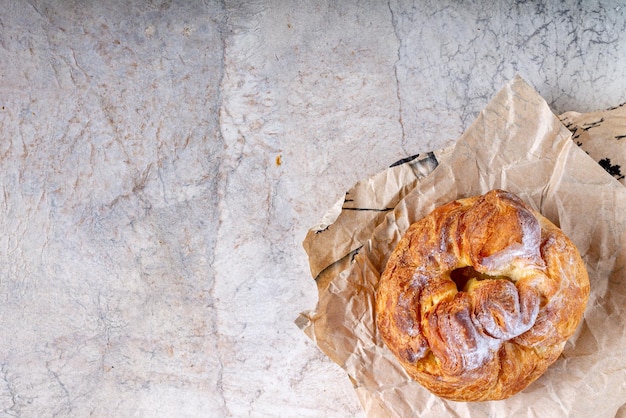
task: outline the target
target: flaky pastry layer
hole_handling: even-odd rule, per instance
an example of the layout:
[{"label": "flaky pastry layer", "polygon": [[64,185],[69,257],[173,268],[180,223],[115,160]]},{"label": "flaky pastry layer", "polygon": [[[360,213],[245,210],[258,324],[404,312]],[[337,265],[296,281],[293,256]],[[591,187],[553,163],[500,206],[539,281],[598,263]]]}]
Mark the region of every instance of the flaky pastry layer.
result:
[{"label": "flaky pastry layer", "polygon": [[390,257],[379,283],[376,296],[376,319],[379,332],[386,345],[396,356],[410,376],[437,396],[458,401],[475,401],[504,399],[522,390],[541,375],[558,357],[582,318],[589,295],[589,280],[582,258],[574,245],[558,227],[523,203],[517,196],[502,190],[491,190],[488,194],[453,201],[434,210],[430,215],[411,225]]}]

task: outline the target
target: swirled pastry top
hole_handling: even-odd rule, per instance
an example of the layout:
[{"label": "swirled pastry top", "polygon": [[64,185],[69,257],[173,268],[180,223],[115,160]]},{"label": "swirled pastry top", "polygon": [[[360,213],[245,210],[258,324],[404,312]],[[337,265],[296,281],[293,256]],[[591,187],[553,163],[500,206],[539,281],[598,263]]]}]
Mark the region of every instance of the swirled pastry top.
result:
[{"label": "swirled pastry top", "polygon": [[589,280],[584,264],[575,246],[558,227],[523,203],[517,196],[502,190],[493,190],[484,195],[457,200],[435,209],[430,215],[411,225],[390,257],[379,283],[376,296],[376,317],[378,330],[386,346],[394,353],[409,375],[423,386],[440,397],[461,401],[504,399],[520,391],[541,375],[560,355],[568,338],[573,334],[583,315],[589,294]]}]

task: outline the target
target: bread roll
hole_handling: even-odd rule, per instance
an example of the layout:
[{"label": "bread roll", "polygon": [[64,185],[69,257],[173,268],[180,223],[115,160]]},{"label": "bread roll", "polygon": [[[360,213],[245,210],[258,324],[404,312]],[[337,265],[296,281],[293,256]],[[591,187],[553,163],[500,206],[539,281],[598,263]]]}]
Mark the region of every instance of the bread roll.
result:
[{"label": "bread roll", "polygon": [[380,336],[410,376],[431,392],[443,398],[458,401],[478,401],[504,399],[522,390],[539,377],[556,360],[583,317],[589,293],[589,280],[582,258],[574,245],[558,227],[523,203],[517,196],[502,190],[493,190],[484,195],[457,200],[439,207],[423,219],[411,225],[392,254],[380,279],[376,295],[376,321]]}]

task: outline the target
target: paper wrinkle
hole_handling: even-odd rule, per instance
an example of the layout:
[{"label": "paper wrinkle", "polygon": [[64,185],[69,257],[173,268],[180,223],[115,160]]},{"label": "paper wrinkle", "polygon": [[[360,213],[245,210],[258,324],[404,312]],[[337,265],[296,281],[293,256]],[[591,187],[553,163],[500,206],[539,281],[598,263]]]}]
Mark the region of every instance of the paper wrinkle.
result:
[{"label": "paper wrinkle", "polygon": [[[369,213],[364,218],[344,209],[329,228],[317,234],[309,233],[304,244],[313,267],[318,257],[324,261],[311,271],[318,282],[319,300],[316,310],[301,314],[296,323],[330,358],[345,369],[368,416],[407,416],[428,417],[451,416],[579,416],[614,417],[626,401],[626,358],[623,354],[626,347],[626,247],[626,188],[572,141],[576,120],[584,120],[584,115],[569,115],[568,129],[550,110],[545,101],[523,79],[516,77],[497,94],[455,144],[440,155],[436,168],[418,160],[392,167],[355,186],[348,195],[357,196],[360,207],[368,202],[384,203],[390,209],[383,213]],[[557,361],[536,381],[523,391],[504,401],[469,403],[447,401],[433,395],[411,379],[379,338],[375,325],[373,307],[376,285],[391,252],[408,226],[437,207],[452,200],[484,193],[494,188],[502,188],[514,193],[561,228],[578,247],[588,268],[591,285],[591,295],[583,321]],[[332,258],[320,248],[331,244],[337,257]],[[427,174],[415,176],[416,169]],[[606,131],[616,131],[608,125]]]}]

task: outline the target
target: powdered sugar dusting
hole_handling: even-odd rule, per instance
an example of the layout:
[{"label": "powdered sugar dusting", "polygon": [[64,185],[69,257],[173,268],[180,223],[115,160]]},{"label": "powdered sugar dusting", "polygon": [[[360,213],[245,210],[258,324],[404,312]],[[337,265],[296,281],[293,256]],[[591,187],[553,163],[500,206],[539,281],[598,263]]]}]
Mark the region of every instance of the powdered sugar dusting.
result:
[{"label": "powdered sugar dusting", "polygon": [[460,293],[452,300],[444,302],[438,306],[435,313],[429,317],[428,322],[431,335],[430,341],[432,350],[436,357],[441,360],[442,366],[449,374],[456,375],[478,368],[491,359],[494,351],[498,349],[501,341],[488,335],[481,331],[481,327],[472,312],[472,304],[468,294]]},{"label": "powdered sugar dusting", "polygon": [[[541,227],[539,222],[532,212],[525,208],[520,208],[518,212],[518,217],[522,231],[522,243],[513,243],[504,249],[490,256],[482,258],[481,262],[482,266],[488,270],[492,275],[510,274],[517,269],[524,269],[533,266],[543,266],[540,253],[541,237]],[[515,280],[516,276],[511,278]]]}]

